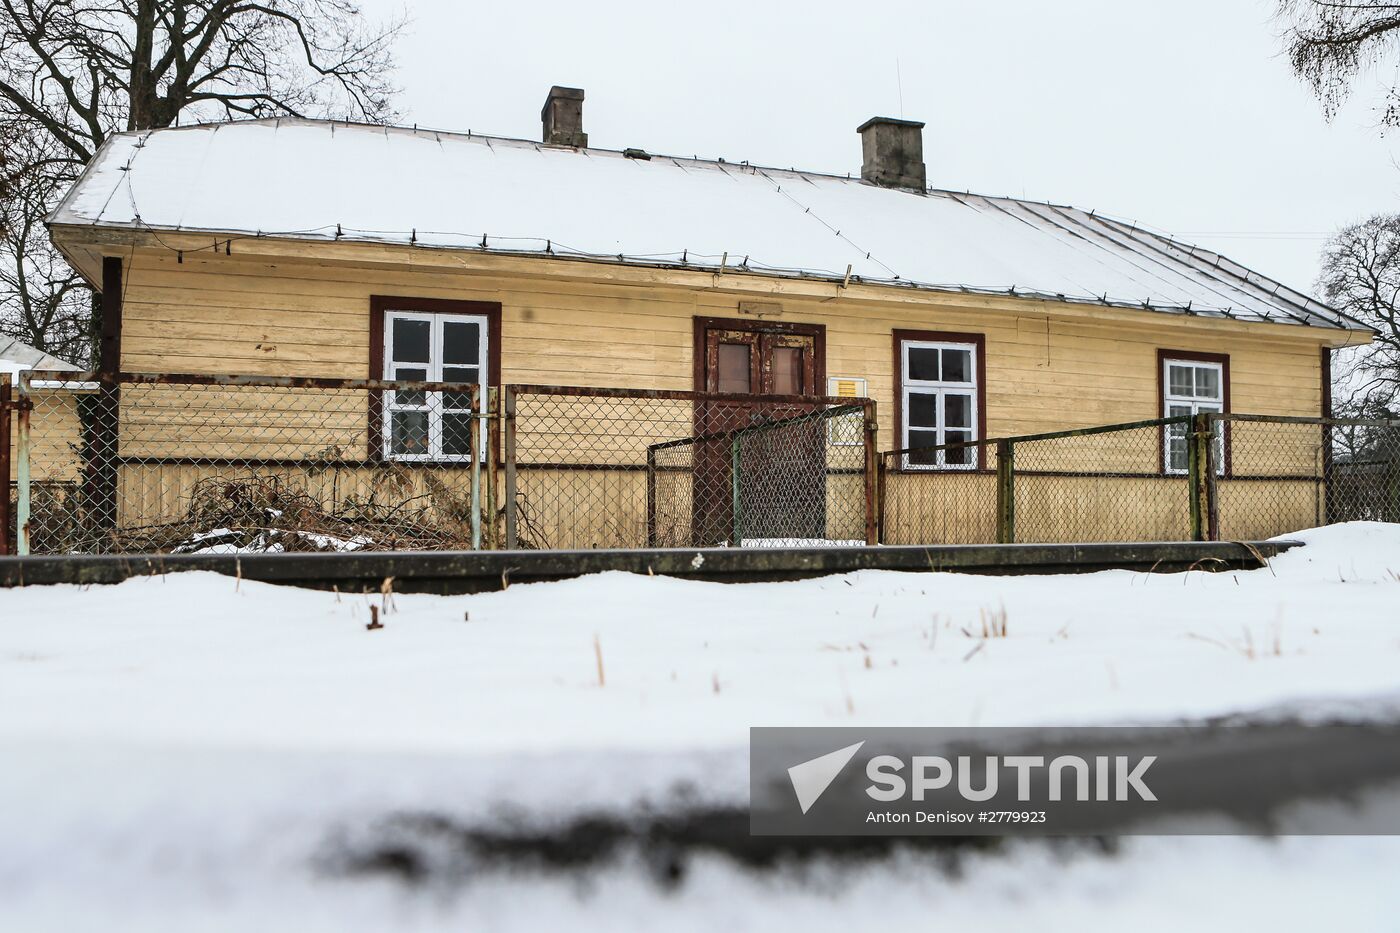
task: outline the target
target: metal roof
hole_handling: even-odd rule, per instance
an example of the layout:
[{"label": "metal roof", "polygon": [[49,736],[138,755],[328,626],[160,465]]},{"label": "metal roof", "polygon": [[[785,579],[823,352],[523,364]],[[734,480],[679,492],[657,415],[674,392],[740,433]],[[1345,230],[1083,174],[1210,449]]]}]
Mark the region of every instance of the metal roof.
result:
[{"label": "metal roof", "polygon": [[595,149],[560,148],[527,141],[426,130],[283,118],[118,134],[108,141],[50,219],[51,223],[255,237],[344,240],[821,279],[954,292],[1016,296],[1244,320],[1357,330],[1368,328],[1300,292],[1214,253],[1103,215],[1063,205],[930,189],[923,193],[877,187],[854,178],[725,162]]},{"label": "metal roof", "polygon": [[20,341],[16,339],[0,335],[0,371],[14,373],[22,369],[29,369],[43,371],[59,371],[76,372],[81,371],[79,367]]}]

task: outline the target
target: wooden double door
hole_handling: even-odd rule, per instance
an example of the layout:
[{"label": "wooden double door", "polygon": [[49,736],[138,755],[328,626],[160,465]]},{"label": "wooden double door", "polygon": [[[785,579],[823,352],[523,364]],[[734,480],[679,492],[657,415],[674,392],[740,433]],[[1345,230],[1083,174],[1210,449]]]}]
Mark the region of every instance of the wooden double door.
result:
[{"label": "wooden double door", "polygon": [[[764,542],[825,539],[826,512],[825,423],[816,417],[795,421],[820,410],[817,405],[798,402],[794,397],[822,395],[825,381],[824,329],[819,325],[699,318],[695,327],[696,391],[733,397],[696,402],[694,435],[713,439],[697,444],[692,485],[692,529],[696,545],[710,546],[739,541]],[[734,479],[735,455],[734,432],[776,422],[779,427],[742,434],[738,448],[738,483]]]}]

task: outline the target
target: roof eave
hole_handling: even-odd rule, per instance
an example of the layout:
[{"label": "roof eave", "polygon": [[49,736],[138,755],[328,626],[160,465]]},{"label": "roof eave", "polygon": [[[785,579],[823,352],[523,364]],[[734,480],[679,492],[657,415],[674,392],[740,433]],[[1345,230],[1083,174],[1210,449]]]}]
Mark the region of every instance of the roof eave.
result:
[{"label": "roof eave", "polygon": [[[1098,296],[1078,296],[1027,288],[990,287],[877,278],[819,270],[683,261],[669,261],[616,254],[598,254],[549,250],[525,250],[489,245],[489,237],[483,238],[487,245],[461,246],[411,242],[411,232],[394,237],[342,231],[340,235],[299,232],[295,235],[215,228],[153,227],[146,224],[86,223],[51,224],[51,233],[58,248],[68,256],[66,246],[57,235],[68,229],[90,235],[93,230],[106,231],[104,238],[113,246],[149,245],[136,240],[165,234],[210,236],[233,245],[242,240],[304,241],[322,244],[363,243],[423,250],[459,252],[528,259],[596,263],[628,267],[816,281],[840,285],[849,284],[944,294],[960,294],[1062,303],[1078,306],[1133,310],[1217,320],[1229,320],[1248,325],[1276,325],[1365,334],[1369,341],[1375,330],[1336,311],[1339,320],[1352,320],[1354,328],[1330,323],[1311,323],[1290,319],[1267,321],[1215,308]],[[217,244],[180,250],[186,254],[213,249]]]}]

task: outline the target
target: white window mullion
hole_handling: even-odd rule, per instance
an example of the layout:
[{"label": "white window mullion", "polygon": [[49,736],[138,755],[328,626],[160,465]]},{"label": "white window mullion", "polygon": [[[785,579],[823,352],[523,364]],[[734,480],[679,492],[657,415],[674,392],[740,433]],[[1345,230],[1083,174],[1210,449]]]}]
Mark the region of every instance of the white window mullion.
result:
[{"label": "white window mullion", "polygon": [[[903,448],[928,446],[921,441],[916,445],[910,435],[917,431],[931,434],[936,448],[955,442],[974,442],[979,440],[977,428],[980,416],[978,401],[979,347],[973,343],[907,340],[901,345],[901,399],[903,403],[900,428]],[[968,447],[957,452],[950,463],[949,450],[939,450],[931,463],[913,463],[907,454],[904,459],[904,467],[918,469],[975,469],[978,462],[975,449]],[[931,399],[934,409],[931,424],[914,424],[912,418],[914,397]],[[967,424],[949,425],[947,411],[950,399],[966,399]],[[918,366],[914,362],[914,353],[923,355]],[[950,431],[960,436],[950,439]]]},{"label": "white window mullion", "polygon": [[[440,459],[442,455],[442,393],[428,393],[429,413],[429,442],[430,454],[433,459]],[[431,333],[430,368],[430,380],[436,382],[442,382],[442,351],[444,322],[442,314],[434,314]]]},{"label": "white window mullion", "polygon": [[[1193,417],[1202,413],[1220,413],[1224,411],[1225,375],[1223,364],[1211,361],[1164,358],[1159,376],[1162,381],[1163,417],[1181,417],[1183,412]],[[1178,456],[1182,446],[1182,440],[1190,434],[1191,424],[1170,426],[1164,433],[1166,444],[1163,454],[1163,465],[1166,472],[1178,475],[1187,473],[1187,464],[1182,460],[1174,460],[1173,439],[1177,442]],[[1222,430],[1217,420],[1212,440],[1216,455],[1216,471],[1223,474],[1225,455]],[[1174,387],[1173,375],[1178,376]]]},{"label": "white window mullion", "polygon": [[[489,371],[490,321],[486,315],[387,310],[384,321],[384,361],[382,378],[393,381],[406,377],[399,371],[410,369],[420,372],[424,382],[447,383],[449,371],[454,377],[451,381],[476,387],[482,399],[492,376]],[[470,454],[449,453],[465,444],[461,429],[473,413],[469,391],[424,393],[421,405],[403,404],[395,391],[382,392],[383,433],[382,448],[386,458],[414,461],[470,461]],[[400,358],[400,348],[395,346],[395,322],[417,321],[427,326],[427,361],[406,361]],[[425,432],[421,453],[395,453],[394,415],[417,411],[424,422]],[[448,338],[452,327],[463,325],[475,327],[475,361],[470,360],[471,353],[461,353],[448,362]],[[485,457],[485,444],[480,444],[479,456]],[[473,349],[470,343],[462,343],[457,346]]]}]

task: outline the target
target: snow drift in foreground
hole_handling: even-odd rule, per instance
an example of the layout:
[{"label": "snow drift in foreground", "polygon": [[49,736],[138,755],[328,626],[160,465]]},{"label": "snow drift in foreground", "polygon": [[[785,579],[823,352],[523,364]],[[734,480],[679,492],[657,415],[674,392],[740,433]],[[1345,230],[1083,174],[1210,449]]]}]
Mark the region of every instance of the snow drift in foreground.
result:
[{"label": "snow drift in foreground", "polygon": [[[864,572],[794,583],[727,585],[613,574],[461,597],[396,595],[379,631],[366,631],[371,598],[275,587],[200,573],[136,580],[108,588],[34,587],[0,593],[0,926],[15,929],[421,929],[479,920],[494,929],[655,924],[675,929],[751,924],[857,929],[872,917],[954,920],[954,928],[1023,928],[1031,915],[1085,928],[1176,925],[1318,927],[1310,900],[1318,887],[1351,904],[1350,926],[1378,927],[1400,906],[1386,875],[1400,854],[1393,840],[1131,839],[1114,858],[1027,843],[971,859],[957,878],[914,856],[808,878],[747,873],[722,859],[700,859],[678,890],[662,890],[641,866],[622,864],[578,878],[510,873],[451,893],[328,876],[316,860],[330,838],[406,810],[490,823],[504,811],[541,822],[677,799],[742,806],[748,793],[745,745],[750,725],[1061,724],[1164,721],[1272,707],[1387,715],[1400,709],[1400,526],[1353,524],[1290,535],[1308,542],[1256,572],[1010,577]],[[983,638],[984,623],[1005,615],[1006,638]]]}]

